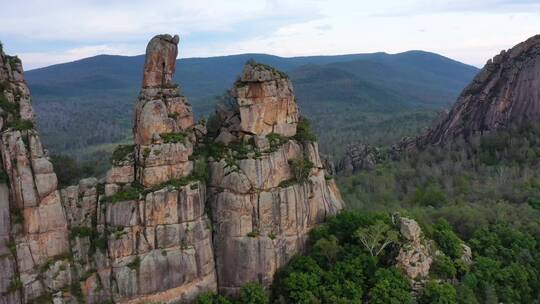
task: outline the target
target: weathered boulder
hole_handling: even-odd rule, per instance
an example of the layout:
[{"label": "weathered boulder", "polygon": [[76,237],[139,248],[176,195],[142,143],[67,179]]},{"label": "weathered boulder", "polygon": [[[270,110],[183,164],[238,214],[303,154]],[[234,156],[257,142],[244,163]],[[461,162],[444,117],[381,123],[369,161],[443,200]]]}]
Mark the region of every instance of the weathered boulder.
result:
[{"label": "weathered boulder", "polygon": [[401,268],[404,272],[411,280],[415,280],[427,277],[433,260],[433,255],[430,251],[430,248],[426,241],[422,238],[422,232],[420,227],[415,220],[406,218],[400,218],[400,233],[405,240],[401,247],[398,255],[396,259],[397,267]]},{"label": "weathered boulder", "polygon": [[243,71],[239,79],[235,84],[231,92],[232,97],[235,103],[232,110],[222,106],[218,109],[217,113],[221,120],[226,123],[228,130],[233,133],[237,132],[255,135],[265,135],[274,133],[289,137],[295,135],[298,118],[298,107],[294,96],[292,84],[289,79],[285,74],[265,65],[253,62],[248,62],[245,66]]},{"label": "weathered boulder", "polygon": [[177,46],[179,42],[179,38],[178,35],[173,36],[166,34],[162,35],[158,35],[152,38],[147,47],[145,61],[142,87],[165,87],[173,84],[172,82],[172,78],[175,71],[176,59],[178,52]]}]

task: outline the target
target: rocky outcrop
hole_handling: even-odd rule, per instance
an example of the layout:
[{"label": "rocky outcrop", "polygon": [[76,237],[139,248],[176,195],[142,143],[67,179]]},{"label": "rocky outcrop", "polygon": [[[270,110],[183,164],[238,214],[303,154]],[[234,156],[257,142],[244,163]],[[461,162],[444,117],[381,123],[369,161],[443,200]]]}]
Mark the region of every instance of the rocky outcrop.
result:
[{"label": "rocky outcrop", "polygon": [[357,172],[364,170],[370,170],[374,168],[376,164],[380,163],[383,159],[382,152],[378,149],[374,147],[364,144],[354,144],[348,146],[344,157],[339,163],[337,167],[337,172],[344,175],[350,175]]},{"label": "rocky outcrop", "polygon": [[464,89],[453,108],[445,119],[431,129],[424,135],[415,140],[402,143],[402,147],[407,148],[429,144],[440,144],[456,137],[463,137],[467,138],[474,134],[481,134],[490,132],[501,128],[537,122],[540,118],[540,34],[519,44],[507,51],[503,51],[488,62],[469,85]]},{"label": "rocky outcrop", "polygon": [[427,277],[433,260],[433,255],[430,251],[427,241],[423,239],[421,228],[415,220],[404,218],[400,218],[400,232],[404,240],[397,257],[397,267],[401,268],[407,276],[413,281]]},{"label": "rocky outcrop", "polygon": [[113,153],[112,167],[101,182],[94,178],[83,179],[76,185],[58,191],[56,175],[35,129],[29,91],[24,82],[20,60],[0,54],[0,152],[1,158],[0,185],[0,261],[4,271],[0,275],[0,303],[190,303],[201,292],[219,291],[233,296],[244,283],[259,281],[268,287],[276,270],[304,248],[309,230],[344,207],[334,181],[326,173],[315,142],[304,120],[300,119],[291,84],[286,75],[268,66],[249,63],[233,88],[230,105],[218,107],[218,137],[208,138],[205,124],[194,122],[191,107],[172,79],[176,63],[178,36],[158,35],[151,40],[147,48],[142,88],[134,110],[134,145],[119,146]]},{"label": "rocky outcrop", "polygon": [[11,303],[28,302],[40,299],[52,299],[52,295],[61,298],[71,298],[69,292],[63,292],[71,283],[71,274],[69,264],[69,250],[67,221],[60,199],[60,194],[57,188],[57,179],[46,152],[42,147],[37,131],[33,127],[34,119],[29,90],[24,80],[21,61],[16,57],[7,56],[0,50],[0,126],[1,130],[0,139],[1,166],[0,193],[0,212],[2,219],[0,226],[0,262],[5,270],[0,273],[0,297],[2,303]]},{"label": "rocky outcrop", "polygon": [[207,149],[220,152],[211,156],[210,161],[209,202],[212,210],[214,225],[214,244],[220,293],[235,295],[241,286],[249,282],[260,282],[265,286],[269,286],[277,269],[289,261],[291,257],[303,250],[310,229],[341,209],[343,204],[334,181],[328,178],[325,174],[316,143],[303,139],[302,134],[297,134],[298,110],[290,81],[284,74],[266,66],[251,62],[246,65],[242,74],[232,90],[232,99],[229,105],[219,105],[216,113],[220,125],[218,138]]}]

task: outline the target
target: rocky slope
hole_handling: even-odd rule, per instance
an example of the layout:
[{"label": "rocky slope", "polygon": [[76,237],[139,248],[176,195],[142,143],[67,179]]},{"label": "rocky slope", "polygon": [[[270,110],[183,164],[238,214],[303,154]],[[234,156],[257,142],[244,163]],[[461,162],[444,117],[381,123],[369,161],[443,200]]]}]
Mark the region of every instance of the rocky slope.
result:
[{"label": "rocky slope", "polygon": [[304,248],[309,229],[344,207],[334,181],[325,174],[314,138],[299,115],[291,83],[286,75],[270,67],[253,63],[248,64],[233,89],[231,103],[218,108],[217,137],[208,136],[205,123],[194,123],[191,106],[172,80],[178,52],[178,36],[158,35],[148,43],[141,91],[134,112],[134,145],[120,146],[113,155],[113,165],[102,182],[90,177],[62,190],[57,190],[57,178],[33,126],[33,116],[29,91],[24,81],[21,63],[17,58],[0,53],[0,149],[2,160],[0,184],[0,262],[4,270],[0,275],[0,303],[189,303],[198,293],[218,290],[234,296],[242,284],[257,281],[268,287],[276,270]]},{"label": "rocky slope", "polygon": [[464,89],[450,113],[442,122],[434,127],[426,135],[416,139],[416,144],[439,144],[453,138],[461,136],[466,138],[474,134],[481,134],[505,127],[538,121],[540,117],[540,34],[519,44],[507,51],[503,51],[488,62],[469,85]]}]

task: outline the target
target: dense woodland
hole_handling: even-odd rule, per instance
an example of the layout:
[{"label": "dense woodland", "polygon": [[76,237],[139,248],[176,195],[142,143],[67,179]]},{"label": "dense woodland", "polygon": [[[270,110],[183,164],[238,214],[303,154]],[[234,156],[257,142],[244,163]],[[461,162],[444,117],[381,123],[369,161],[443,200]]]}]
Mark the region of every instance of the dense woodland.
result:
[{"label": "dense woodland", "polygon": [[[276,275],[269,295],[256,283],[245,285],[239,299],[229,299],[211,293],[199,296],[197,303],[407,303],[538,303],[540,298],[540,179],[538,173],[540,146],[540,125],[530,125],[512,128],[466,140],[460,139],[441,147],[428,147],[419,151],[403,154],[397,157],[389,152],[387,159],[373,170],[361,172],[349,177],[339,177],[339,184],[350,208],[311,232],[308,250],[305,255],[296,257]],[[433,246],[444,254],[435,257],[429,277],[420,291],[412,290],[410,282],[395,265],[395,258],[402,242],[398,235],[399,228],[393,219],[396,214],[416,219],[421,225],[426,239],[433,240]],[[462,242],[473,248],[473,265],[467,265],[459,258],[462,254]],[[371,239],[380,251],[369,248],[361,241],[362,237]],[[386,241],[391,245],[382,247]]]}]

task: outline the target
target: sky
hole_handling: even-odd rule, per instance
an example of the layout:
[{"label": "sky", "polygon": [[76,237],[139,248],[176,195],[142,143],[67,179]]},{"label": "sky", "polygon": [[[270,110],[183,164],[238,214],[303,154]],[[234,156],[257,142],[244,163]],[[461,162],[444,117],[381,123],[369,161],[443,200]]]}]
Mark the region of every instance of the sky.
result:
[{"label": "sky", "polygon": [[180,35],[179,57],[205,57],[245,53],[267,53],[285,57],[380,52],[395,53],[411,50],[431,51],[481,68],[489,58],[540,32],[540,0],[379,0],[375,1],[357,0],[150,0],[0,0],[0,37],[6,53],[19,56],[27,70],[102,54],[125,55],[143,54],[147,43],[155,34],[168,33]]}]

